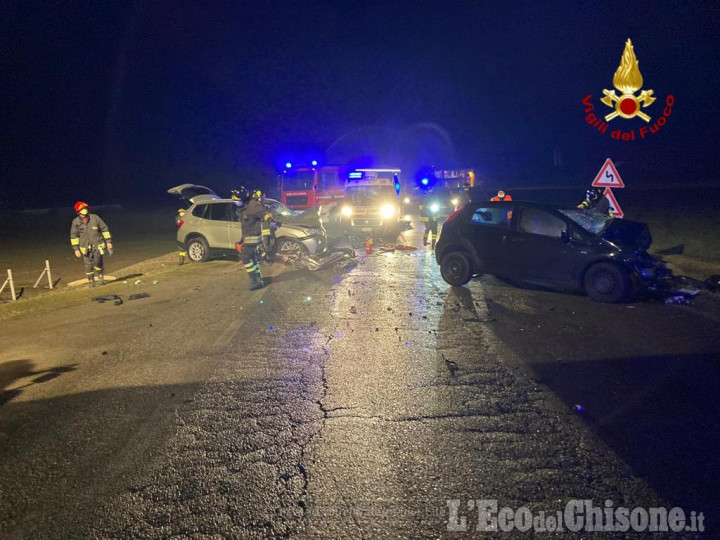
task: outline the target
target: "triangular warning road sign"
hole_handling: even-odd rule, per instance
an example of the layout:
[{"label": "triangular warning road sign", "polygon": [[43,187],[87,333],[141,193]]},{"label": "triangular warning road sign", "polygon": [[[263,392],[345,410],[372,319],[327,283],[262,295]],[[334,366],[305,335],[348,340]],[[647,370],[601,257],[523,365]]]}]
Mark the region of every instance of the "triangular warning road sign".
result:
[{"label": "triangular warning road sign", "polygon": [[610,158],[607,159],[592,183],[593,188],[594,187],[624,188],[625,186],[616,168]]},{"label": "triangular warning road sign", "polygon": [[611,189],[606,187],[603,194],[608,200],[610,205],[610,212],[613,217],[622,218],[624,217],[624,213],[618,203]]}]

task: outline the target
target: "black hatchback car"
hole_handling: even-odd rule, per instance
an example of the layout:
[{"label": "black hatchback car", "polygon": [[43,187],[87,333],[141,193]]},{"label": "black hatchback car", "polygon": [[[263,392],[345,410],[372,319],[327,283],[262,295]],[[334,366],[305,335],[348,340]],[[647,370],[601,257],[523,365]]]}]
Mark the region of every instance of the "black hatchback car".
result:
[{"label": "black hatchback car", "polygon": [[450,285],[463,286],[475,275],[486,273],[513,280],[537,283],[561,289],[583,290],[594,300],[602,302],[617,302],[627,298],[643,285],[655,287],[660,279],[669,275],[662,262],[646,253],[652,241],[646,224],[611,217],[587,210],[560,208],[545,204],[514,201],[471,203],[460,208],[446,220],[435,249],[436,260],[440,266],[443,279]]}]

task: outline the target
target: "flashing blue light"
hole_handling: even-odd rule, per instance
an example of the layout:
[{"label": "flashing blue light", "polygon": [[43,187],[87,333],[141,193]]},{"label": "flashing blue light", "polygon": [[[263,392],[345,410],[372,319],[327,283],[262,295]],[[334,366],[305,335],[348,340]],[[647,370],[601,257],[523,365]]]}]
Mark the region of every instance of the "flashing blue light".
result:
[{"label": "flashing blue light", "polygon": [[319,163],[315,160],[312,160],[311,163],[312,166],[317,166],[318,164]]},{"label": "flashing blue light", "polygon": [[421,184],[425,186],[427,186],[429,182],[429,179],[427,177],[423,177],[421,180]]},{"label": "flashing blue light", "polygon": [[286,168],[288,169],[292,167],[292,163],[290,162],[286,162],[285,165]]},{"label": "flashing blue light", "polygon": [[399,197],[400,190],[401,188],[399,179],[397,174],[394,174],[394,180],[396,193]]}]

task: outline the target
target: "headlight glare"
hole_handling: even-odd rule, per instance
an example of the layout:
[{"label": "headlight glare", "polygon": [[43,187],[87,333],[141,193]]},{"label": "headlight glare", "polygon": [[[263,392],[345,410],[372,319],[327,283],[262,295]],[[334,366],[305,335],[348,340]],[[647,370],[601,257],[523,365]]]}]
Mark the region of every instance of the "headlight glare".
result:
[{"label": "headlight glare", "polygon": [[396,210],[394,206],[389,204],[385,204],[387,205],[382,206],[380,213],[383,218],[388,218],[392,217],[395,213]]}]

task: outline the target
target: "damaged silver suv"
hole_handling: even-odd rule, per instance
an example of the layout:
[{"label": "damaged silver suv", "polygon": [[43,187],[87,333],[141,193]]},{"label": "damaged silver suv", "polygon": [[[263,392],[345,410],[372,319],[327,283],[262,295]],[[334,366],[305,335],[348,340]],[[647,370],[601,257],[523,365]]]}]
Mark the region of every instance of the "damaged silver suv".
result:
[{"label": "damaged silver suv", "polygon": [[[187,257],[194,262],[203,262],[213,257],[232,255],[236,256],[235,243],[241,239],[240,203],[231,199],[224,199],[207,187],[191,184],[182,184],[168,190],[168,193],[180,196],[189,206],[182,219],[178,219],[177,240],[178,246],[187,253]],[[280,225],[276,233],[275,253],[288,257],[299,256],[303,254],[314,255],[325,251],[327,246],[326,234],[317,212],[317,207],[304,212],[295,212],[275,199],[264,199],[267,209],[274,213]]]}]

